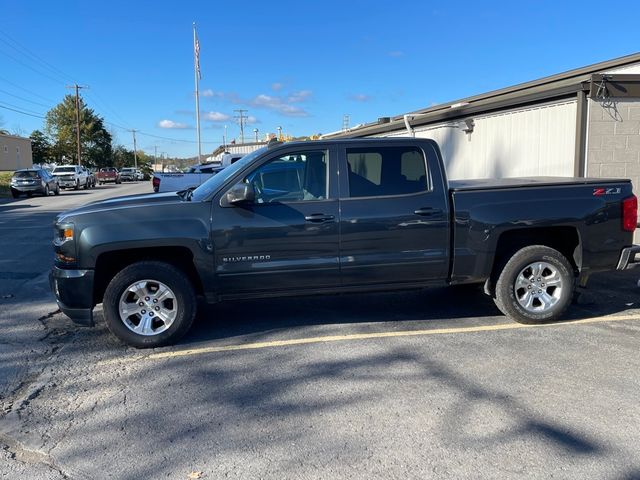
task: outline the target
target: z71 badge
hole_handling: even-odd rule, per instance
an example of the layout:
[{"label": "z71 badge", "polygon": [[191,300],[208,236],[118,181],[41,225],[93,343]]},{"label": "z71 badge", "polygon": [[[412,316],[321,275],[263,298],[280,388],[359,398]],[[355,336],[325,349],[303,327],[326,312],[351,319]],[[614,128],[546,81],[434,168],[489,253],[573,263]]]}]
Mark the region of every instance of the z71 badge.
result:
[{"label": "z71 badge", "polygon": [[620,194],[621,192],[621,188],[619,187],[613,187],[609,188],[594,188],[593,192],[593,196],[611,195],[616,194]]}]

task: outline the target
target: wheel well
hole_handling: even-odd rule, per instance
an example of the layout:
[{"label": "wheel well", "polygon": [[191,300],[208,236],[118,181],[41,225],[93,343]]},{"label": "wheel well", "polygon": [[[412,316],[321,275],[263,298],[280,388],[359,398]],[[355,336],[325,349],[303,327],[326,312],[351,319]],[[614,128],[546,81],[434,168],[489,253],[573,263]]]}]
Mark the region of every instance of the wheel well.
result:
[{"label": "wheel well", "polygon": [[153,247],[147,248],[121,250],[102,253],[97,259],[96,263],[93,298],[95,303],[101,303],[106,287],[115,275],[127,266],[140,261],[156,260],[168,263],[184,271],[191,281],[197,294],[203,294],[204,290],[199,276],[194,264],[192,251],[185,247]]},{"label": "wheel well", "polygon": [[574,274],[578,275],[582,267],[582,247],[579,234],[575,227],[548,227],[546,228],[538,228],[511,230],[502,233],[497,242],[491,276],[485,286],[485,291],[493,293],[493,288],[502,269],[515,252],[527,246],[534,245],[543,245],[557,250],[565,256],[574,268]]}]

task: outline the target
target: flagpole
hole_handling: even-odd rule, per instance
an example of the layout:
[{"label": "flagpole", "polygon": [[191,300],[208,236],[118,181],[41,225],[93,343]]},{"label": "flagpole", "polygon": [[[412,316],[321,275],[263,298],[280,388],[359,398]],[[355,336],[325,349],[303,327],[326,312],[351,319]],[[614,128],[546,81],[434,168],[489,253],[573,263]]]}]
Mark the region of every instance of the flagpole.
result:
[{"label": "flagpole", "polygon": [[199,66],[199,48],[197,36],[196,31],[196,24],[197,23],[193,22],[193,30],[194,52],[194,65],[195,87],[196,115],[197,140],[198,146],[198,164],[201,160],[201,144],[200,121],[199,96],[199,79],[200,75]]}]

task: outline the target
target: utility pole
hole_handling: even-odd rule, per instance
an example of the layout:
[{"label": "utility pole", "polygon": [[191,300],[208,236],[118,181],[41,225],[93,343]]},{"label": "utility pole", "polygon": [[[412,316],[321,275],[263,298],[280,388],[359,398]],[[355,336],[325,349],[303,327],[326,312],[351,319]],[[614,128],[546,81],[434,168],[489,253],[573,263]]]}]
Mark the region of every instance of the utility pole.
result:
[{"label": "utility pole", "polygon": [[255,139],[255,143],[258,143],[258,137],[259,129],[257,128],[254,129]]},{"label": "utility pole", "polygon": [[81,144],[80,119],[80,111],[79,94],[79,90],[84,88],[88,88],[88,86],[81,86],[77,84],[72,85],[67,85],[66,88],[75,89],[75,95],[76,117],[76,124],[77,156],[77,161],[78,165],[81,165],[81,153],[82,149]]},{"label": "utility pole", "polygon": [[137,131],[136,129],[133,129],[129,131],[131,131],[133,135],[134,156],[134,165],[137,170],[137,152],[136,135],[135,135]]},{"label": "utility pole", "polygon": [[244,115],[249,110],[241,109],[237,109],[233,111],[238,113],[239,114],[233,117],[238,120],[240,128],[240,143],[243,144],[244,142],[244,127],[245,121],[247,117],[248,116]]},{"label": "utility pole", "polygon": [[154,168],[155,166],[156,164],[157,166],[157,146],[154,146]]}]

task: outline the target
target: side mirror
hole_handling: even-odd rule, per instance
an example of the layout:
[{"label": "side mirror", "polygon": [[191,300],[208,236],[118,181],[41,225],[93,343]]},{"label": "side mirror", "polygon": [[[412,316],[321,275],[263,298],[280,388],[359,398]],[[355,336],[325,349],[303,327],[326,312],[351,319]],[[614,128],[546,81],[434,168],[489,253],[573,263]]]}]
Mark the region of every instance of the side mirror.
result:
[{"label": "side mirror", "polygon": [[252,185],[247,183],[238,183],[231,188],[225,195],[227,203],[231,205],[245,203],[251,203],[255,201],[255,191]]}]

